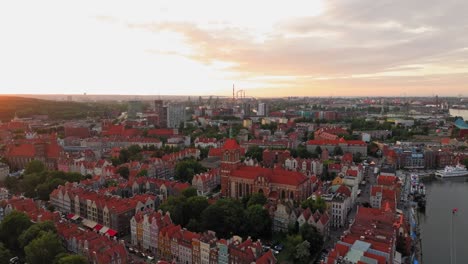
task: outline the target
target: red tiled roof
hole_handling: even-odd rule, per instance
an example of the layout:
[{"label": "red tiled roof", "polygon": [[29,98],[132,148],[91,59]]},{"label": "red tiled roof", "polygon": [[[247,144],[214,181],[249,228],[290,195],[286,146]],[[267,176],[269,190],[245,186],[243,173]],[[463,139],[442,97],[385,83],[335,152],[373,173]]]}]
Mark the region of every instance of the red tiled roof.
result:
[{"label": "red tiled roof", "polygon": [[148,131],[148,135],[163,136],[170,136],[175,135],[177,134],[177,130],[173,129],[151,129],[149,130]]},{"label": "red tiled roof", "polygon": [[391,186],[397,183],[398,182],[398,178],[396,176],[388,175],[379,175],[377,178],[377,183],[378,185]]},{"label": "red tiled roof", "polygon": [[344,185],[341,185],[336,191],[336,193],[339,193],[347,195],[349,197],[351,197],[351,192],[349,188]]},{"label": "red tiled roof", "polygon": [[346,176],[350,176],[357,177],[358,173],[358,171],[356,170],[348,169],[346,173]]},{"label": "red tiled roof", "polygon": [[13,156],[30,157],[34,157],[35,155],[35,149],[33,144],[22,144],[18,145],[14,145],[10,146],[7,156]]},{"label": "red tiled roof", "polygon": [[367,144],[363,141],[359,140],[345,140],[342,138],[341,138],[337,140],[310,140],[306,143],[309,145],[337,145],[341,144],[356,145],[361,145],[363,146]]},{"label": "red tiled roof", "polygon": [[229,149],[233,150],[234,149],[239,149],[240,147],[237,142],[236,140],[232,139],[227,139],[223,146],[223,149]]},{"label": "red tiled roof", "polygon": [[259,258],[257,259],[255,263],[258,264],[271,264],[276,263],[276,259],[272,253],[272,252],[273,251],[269,250]]},{"label": "red tiled roof", "polygon": [[222,155],[223,149],[221,148],[210,148],[208,154],[209,157],[221,157]]},{"label": "red tiled roof", "polygon": [[289,171],[278,168],[273,169],[257,167],[246,166],[242,166],[232,172],[232,176],[241,178],[250,179],[255,179],[260,176],[262,176],[270,180],[270,182],[275,183],[290,185],[296,186],[303,183],[309,179],[306,176],[299,172]]}]

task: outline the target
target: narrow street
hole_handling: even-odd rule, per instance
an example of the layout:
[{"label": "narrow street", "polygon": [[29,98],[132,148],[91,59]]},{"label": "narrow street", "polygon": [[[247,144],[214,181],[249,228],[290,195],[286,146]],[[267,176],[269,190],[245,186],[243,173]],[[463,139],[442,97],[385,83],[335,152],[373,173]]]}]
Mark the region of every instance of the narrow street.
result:
[{"label": "narrow street", "polygon": [[364,172],[364,179],[367,183],[364,185],[360,185],[359,189],[361,189],[361,195],[357,197],[356,202],[348,214],[348,226],[340,228],[330,228],[330,238],[324,243],[324,248],[329,250],[329,249],[333,248],[335,244],[339,241],[344,231],[348,229],[349,225],[354,219],[357,212],[357,208],[363,204],[370,203],[370,192],[371,186],[376,183],[376,176],[374,173],[374,167],[379,165],[376,161],[376,165],[372,166],[367,166]]}]

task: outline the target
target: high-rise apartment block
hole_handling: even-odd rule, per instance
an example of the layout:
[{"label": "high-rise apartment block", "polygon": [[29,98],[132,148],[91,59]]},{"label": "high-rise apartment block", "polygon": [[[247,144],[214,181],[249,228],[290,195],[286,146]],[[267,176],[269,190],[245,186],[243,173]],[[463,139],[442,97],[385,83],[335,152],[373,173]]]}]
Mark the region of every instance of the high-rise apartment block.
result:
[{"label": "high-rise apartment block", "polygon": [[157,113],[159,120],[157,123],[160,128],[166,128],[167,126],[167,108],[164,104],[163,100],[155,100],[154,102],[155,112]]},{"label": "high-rise apartment block", "polygon": [[185,106],[180,104],[171,104],[167,106],[167,127],[170,128],[178,128],[181,123],[182,122],[186,121],[186,117]]},{"label": "high-rise apartment block", "polygon": [[269,112],[268,105],[265,103],[259,103],[258,106],[257,115],[260,116],[268,116]]}]

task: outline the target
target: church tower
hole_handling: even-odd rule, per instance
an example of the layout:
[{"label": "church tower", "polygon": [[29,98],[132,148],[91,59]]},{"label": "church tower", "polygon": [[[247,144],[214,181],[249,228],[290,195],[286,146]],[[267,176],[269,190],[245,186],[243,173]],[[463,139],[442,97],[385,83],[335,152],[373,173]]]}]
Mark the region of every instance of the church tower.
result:
[{"label": "church tower", "polygon": [[221,180],[221,193],[223,197],[230,197],[230,181],[229,179],[232,171],[237,169],[241,165],[240,158],[240,147],[237,142],[233,139],[227,139],[222,149],[221,166],[221,174],[220,172]]}]

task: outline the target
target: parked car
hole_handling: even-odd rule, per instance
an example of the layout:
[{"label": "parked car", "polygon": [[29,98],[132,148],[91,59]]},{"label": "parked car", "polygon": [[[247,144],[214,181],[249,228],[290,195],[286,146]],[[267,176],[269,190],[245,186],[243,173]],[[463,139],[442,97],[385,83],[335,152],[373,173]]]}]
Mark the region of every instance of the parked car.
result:
[{"label": "parked car", "polygon": [[278,251],[282,251],[284,249],[284,245],[280,243],[280,244],[275,245],[274,248],[274,249]]}]

